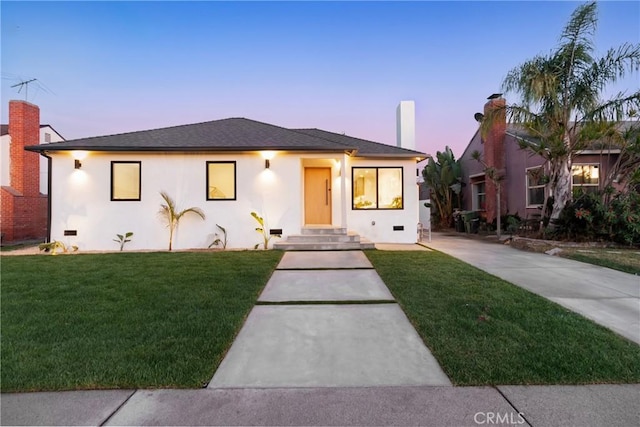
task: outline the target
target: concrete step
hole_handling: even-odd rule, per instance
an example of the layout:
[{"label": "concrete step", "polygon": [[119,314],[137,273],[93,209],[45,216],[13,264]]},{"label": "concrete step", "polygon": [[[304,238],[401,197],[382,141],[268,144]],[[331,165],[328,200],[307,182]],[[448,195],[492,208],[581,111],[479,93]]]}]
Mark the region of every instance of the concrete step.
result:
[{"label": "concrete step", "polygon": [[273,244],[274,249],[295,251],[350,250],[370,249],[375,247],[373,243],[368,241],[363,241],[358,233],[352,232],[348,232],[345,228],[325,226],[308,226],[302,228],[300,235],[289,235],[286,240],[279,241]]},{"label": "concrete step", "polygon": [[290,251],[321,251],[344,250],[358,250],[362,249],[360,242],[297,242],[282,241],[274,243],[273,248],[274,249]]},{"label": "concrete step", "polygon": [[367,249],[375,249],[375,243],[363,238],[361,238],[360,241],[360,245],[362,250]]},{"label": "concrete step", "polygon": [[346,235],[348,231],[344,228],[327,226],[306,226],[301,229],[301,234],[306,235]]},{"label": "concrete step", "polygon": [[287,237],[287,241],[294,243],[300,242],[302,243],[309,242],[347,242],[345,243],[360,242],[360,236],[356,233],[348,233],[346,234],[312,234],[290,235]]}]

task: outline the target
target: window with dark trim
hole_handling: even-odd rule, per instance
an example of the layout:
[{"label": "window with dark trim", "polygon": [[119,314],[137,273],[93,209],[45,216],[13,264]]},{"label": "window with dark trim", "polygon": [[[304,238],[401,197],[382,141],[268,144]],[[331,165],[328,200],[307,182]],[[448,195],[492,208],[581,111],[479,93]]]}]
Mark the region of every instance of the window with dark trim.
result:
[{"label": "window with dark trim", "polygon": [[403,167],[352,167],[352,209],[356,210],[373,209],[403,209]]},{"label": "window with dark trim", "polygon": [[236,161],[206,161],[206,200],[236,200]]},{"label": "window with dark trim", "polygon": [[111,161],[111,201],[141,201],[141,161]]}]

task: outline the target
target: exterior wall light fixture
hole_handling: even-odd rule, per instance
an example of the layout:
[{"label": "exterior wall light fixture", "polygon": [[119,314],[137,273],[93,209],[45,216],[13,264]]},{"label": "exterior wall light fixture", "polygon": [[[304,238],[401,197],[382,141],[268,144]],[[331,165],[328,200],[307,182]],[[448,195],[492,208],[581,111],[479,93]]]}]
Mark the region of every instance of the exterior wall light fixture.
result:
[{"label": "exterior wall light fixture", "polygon": [[269,169],[270,167],[270,159],[265,159],[265,169]]},{"label": "exterior wall light fixture", "polygon": [[74,168],[76,169],[80,169],[82,166],[81,161],[79,159],[75,159],[74,162]]}]

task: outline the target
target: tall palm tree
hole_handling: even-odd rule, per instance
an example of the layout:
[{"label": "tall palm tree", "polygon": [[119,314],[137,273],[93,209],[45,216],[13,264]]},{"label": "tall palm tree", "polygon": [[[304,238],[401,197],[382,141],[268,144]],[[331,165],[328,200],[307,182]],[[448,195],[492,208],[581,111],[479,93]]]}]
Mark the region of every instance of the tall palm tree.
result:
[{"label": "tall palm tree", "polygon": [[182,217],[188,213],[194,213],[204,220],[205,216],[204,212],[198,207],[191,207],[178,212],[174,201],[165,191],[159,192],[165,203],[162,203],[158,213],[161,218],[166,222],[170,232],[169,241],[169,251],[172,251],[172,242],[174,233],[177,228]]},{"label": "tall palm tree", "polygon": [[[559,46],[548,55],[539,55],[509,71],[503,82],[503,89],[507,92],[514,92],[520,95],[521,101],[506,107],[508,116],[513,123],[521,123],[534,142],[525,140],[521,142],[522,146],[543,157],[550,167],[549,183],[553,206],[550,216],[551,220],[557,219],[572,195],[571,179],[572,157],[593,137],[592,127],[603,122],[617,122],[634,115],[640,108],[640,90],[628,96],[622,91],[609,100],[601,100],[602,91],[613,83],[640,68],[640,44],[625,43],[618,47],[609,49],[602,58],[594,58],[592,54],[594,49],[593,40],[597,23],[597,2],[590,2],[580,6],[575,10],[561,35]],[[485,120],[482,126],[490,126],[491,120]]]}]

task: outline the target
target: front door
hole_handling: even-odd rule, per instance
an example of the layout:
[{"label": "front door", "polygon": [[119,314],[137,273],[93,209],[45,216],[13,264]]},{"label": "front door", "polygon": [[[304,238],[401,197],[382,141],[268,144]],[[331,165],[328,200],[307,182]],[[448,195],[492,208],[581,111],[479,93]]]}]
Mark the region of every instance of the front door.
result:
[{"label": "front door", "polygon": [[307,167],[305,170],[304,193],[305,225],[317,224],[328,225],[332,224],[331,213],[331,168],[317,167]]}]

